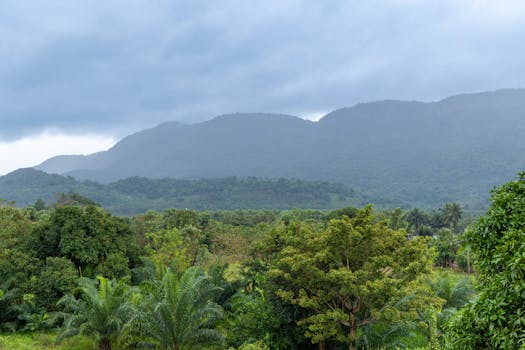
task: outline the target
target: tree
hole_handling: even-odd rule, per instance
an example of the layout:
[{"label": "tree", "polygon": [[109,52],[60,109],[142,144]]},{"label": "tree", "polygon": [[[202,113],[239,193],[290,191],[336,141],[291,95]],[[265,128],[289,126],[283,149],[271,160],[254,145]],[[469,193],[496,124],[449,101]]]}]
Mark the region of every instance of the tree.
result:
[{"label": "tree", "polygon": [[451,267],[456,260],[457,252],[460,247],[460,244],[457,236],[450,229],[446,228],[441,228],[438,232],[436,236],[432,238],[433,244],[437,252],[436,264],[441,267]]},{"label": "tree", "polygon": [[410,227],[412,227],[416,234],[418,234],[420,229],[423,225],[427,223],[427,217],[425,213],[419,209],[417,208],[413,208],[407,215],[406,220],[408,223]]},{"label": "tree", "polygon": [[56,201],[53,206],[100,206],[99,204],[92,200],[75,192],[71,192],[67,193],[61,193],[56,195]]},{"label": "tree", "polygon": [[433,279],[429,280],[429,285],[436,294],[439,297],[445,301],[444,308],[447,309],[453,308],[454,309],[458,309],[467,303],[475,293],[475,290],[472,281],[467,277],[463,277],[456,281],[452,278],[450,274],[441,273],[436,275]]},{"label": "tree", "polygon": [[11,207],[6,207],[0,206],[0,250],[5,249],[21,248],[27,244],[28,235],[31,231],[33,224],[27,215],[27,211]]},{"label": "tree", "polygon": [[[228,345],[235,347],[250,349],[248,344],[257,345],[269,345],[273,349],[284,349],[297,348],[298,338],[299,333],[291,319],[290,311],[285,308],[289,305],[282,305],[282,300],[276,297],[266,280],[265,275],[258,274],[248,287],[232,296],[228,301],[229,312],[226,318],[226,323],[228,330]],[[254,347],[255,350],[260,347]]]},{"label": "tree", "polygon": [[27,216],[27,211],[7,206],[6,208],[0,204],[0,288],[4,291],[4,296],[0,300],[0,330],[5,330],[14,331],[21,328],[25,322],[20,318],[21,312],[21,306],[24,302],[23,295],[31,292],[32,277],[36,275],[41,266],[41,262],[31,254],[27,246],[28,235],[31,231],[33,224]]},{"label": "tree", "polygon": [[369,206],[358,211],[355,217],[331,220],[327,229],[320,232],[313,231],[306,226],[290,225],[289,229],[293,232],[282,249],[270,274],[280,286],[278,294],[282,299],[311,311],[310,315],[299,322],[307,326],[306,336],[322,347],[325,341],[332,340],[348,343],[348,349],[355,349],[359,329],[368,324],[374,323],[386,316],[387,307],[407,292],[405,287],[422,273],[428,271],[431,265],[431,255],[422,238],[407,240],[405,231],[388,229],[386,222],[374,222],[373,209]]},{"label": "tree", "polygon": [[120,261],[127,261],[128,266],[116,265],[114,273],[110,266],[101,267],[102,271],[108,272],[107,277],[119,276],[127,267],[132,268],[140,264],[139,255],[139,249],[127,222],[122,219],[114,217],[99,207],[91,206],[80,207],[76,206],[59,206],[53,210],[47,218],[37,225],[32,234],[31,248],[37,257],[44,259],[48,257],[64,257],[72,261],[81,272],[83,276],[94,277],[98,264],[104,264],[107,260]]},{"label": "tree", "polygon": [[168,229],[173,228],[181,229],[185,227],[190,225],[195,227],[199,225],[198,218],[198,214],[194,211],[186,209],[182,210],[172,208],[170,209],[166,209],[163,213],[163,221]]},{"label": "tree", "polygon": [[71,293],[76,286],[78,277],[78,272],[71,261],[65,258],[53,257],[48,257],[38,276],[32,280],[32,288],[34,292],[37,304],[39,306],[51,311],[56,307],[56,302],[67,293]]},{"label": "tree", "polygon": [[46,203],[40,198],[34,203],[33,207],[38,211],[41,211],[46,209]]},{"label": "tree", "polygon": [[443,340],[444,329],[451,316],[452,316],[456,313],[458,309],[467,303],[475,296],[475,290],[472,280],[468,277],[463,277],[458,279],[449,273],[436,273],[433,277],[428,279],[428,285],[436,297],[440,298],[443,302],[442,308],[437,312],[436,325],[439,331],[438,337]]},{"label": "tree", "polygon": [[200,349],[205,346],[223,343],[223,337],[215,328],[217,321],[223,317],[223,311],[221,307],[212,301],[213,294],[218,291],[218,287],[214,286],[206,275],[198,267],[191,267],[184,272],[180,278],[168,269],[160,281],[147,281],[142,284],[144,296],[140,303],[141,307],[136,311],[126,327],[126,341],[131,345],[141,347],[180,350]]},{"label": "tree", "polygon": [[191,260],[184,245],[184,240],[178,229],[173,228],[171,229],[163,229],[153,232],[146,233],[147,243],[144,250],[148,254],[148,258],[154,263],[159,271],[162,270],[162,266],[169,266],[174,269],[176,273],[181,273],[190,266]]},{"label": "tree", "polygon": [[407,225],[407,222],[405,218],[405,214],[401,208],[396,208],[390,212],[389,219],[389,227],[395,230],[402,229],[406,229]]},{"label": "tree", "polygon": [[524,306],[525,282],[525,173],[520,173],[518,179],[503,185],[492,192],[491,205],[487,212],[465,235],[466,240],[477,257],[476,267],[479,274],[477,286],[479,294],[475,299],[460,310],[449,326],[447,344],[450,349],[525,349],[525,311]]},{"label": "tree", "polygon": [[79,281],[81,295],[80,299],[76,299],[73,295],[69,294],[63,297],[58,304],[65,307],[65,312],[59,314],[65,317],[64,323],[57,338],[58,341],[79,334],[91,336],[95,336],[95,340],[100,350],[110,350],[112,345],[120,337],[124,325],[130,316],[134,307],[132,303],[132,289],[121,281],[113,280],[109,281],[103,277],[99,276],[96,281],[82,277]]},{"label": "tree", "polygon": [[462,217],[463,214],[460,205],[457,203],[446,203],[444,207],[440,209],[440,216],[443,223],[447,226],[453,228],[457,227],[457,225]]}]

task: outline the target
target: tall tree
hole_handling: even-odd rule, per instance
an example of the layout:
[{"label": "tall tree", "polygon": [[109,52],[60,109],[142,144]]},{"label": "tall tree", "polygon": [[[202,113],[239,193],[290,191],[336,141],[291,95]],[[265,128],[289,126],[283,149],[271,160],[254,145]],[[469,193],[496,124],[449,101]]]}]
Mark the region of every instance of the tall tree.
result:
[{"label": "tall tree", "polygon": [[[114,217],[99,207],[91,206],[58,206],[43,220],[35,228],[32,234],[31,249],[38,258],[43,259],[50,257],[64,257],[72,261],[77,269],[81,270],[82,275],[88,277],[95,277],[95,271],[99,265],[106,265],[104,271],[107,277],[117,277],[124,270],[140,265],[139,254],[139,249],[127,222],[122,219]],[[124,262],[125,266],[114,266],[116,274],[112,272],[111,267],[104,264],[107,260]]]},{"label": "tall tree", "polygon": [[525,349],[525,311],[524,307],[525,285],[525,173],[520,173],[517,180],[505,184],[493,192],[491,199],[492,203],[487,212],[465,236],[473,252],[477,257],[478,284],[479,296],[460,310],[450,326],[448,337],[448,348],[453,349]]},{"label": "tall tree", "polygon": [[390,212],[389,219],[389,227],[395,230],[408,227],[407,226],[407,222],[406,220],[404,211],[400,208],[396,208]]},{"label": "tall tree", "polygon": [[463,214],[460,205],[457,203],[446,203],[444,207],[440,209],[440,213],[441,219],[444,224],[449,227],[455,228],[462,217]]},{"label": "tall tree", "polygon": [[432,239],[433,245],[437,252],[436,265],[443,267],[452,267],[453,263],[456,262],[457,256],[457,252],[460,247],[460,243],[457,235],[453,234],[452,230],[448,228],[441,228],[437,233]]},{"label": "tall tree", "polygon": [[426,224],[427,220],[426,214],[421,210],[417,208],[414,208],[407,214],[406,219],[409,225],[414,231],[417,234],[420,230],[423,225]]},{"label": "tall tree", "polygon": [[350,350],[355,349],[359,329],[365,325],[374,323],[383,317],[388,305],[401,298],[406,291],[405,287],[422,273],[429,270],[431,263],[427,247],[422,239],[407,240],[405,231],[388,229],[386,222],[375,222],[371,206],[369,206],[358,211],[355,217],[351,219],[347,217],[330,221],[328,229],[320,232],[311,230],[307,226],[291,227],[294,233],[280,252],[275,267],[269,272],[281,286],[278,295],[284,300],[310,310],[311,315],[299,322],[307,326],[306,336],[311,338],[312,342],[322,344],[328,340],[338,341],[347,343]]}]

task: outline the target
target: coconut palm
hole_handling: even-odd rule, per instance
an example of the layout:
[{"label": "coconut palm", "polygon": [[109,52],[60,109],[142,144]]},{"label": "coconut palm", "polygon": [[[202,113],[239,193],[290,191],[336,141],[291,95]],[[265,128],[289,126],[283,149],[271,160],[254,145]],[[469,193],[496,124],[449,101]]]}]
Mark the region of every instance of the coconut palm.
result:
[{"label": "coconut palm", "polygon": [[79,279],[80,292],[81,292],[79,300],[72,295],[65,295],[57,304],[63,306],[65,311],[60,315],[64,317],[64,323],[58,336],[57,341],[79,334],[94,336],[100,350],[110,350],[112,344],[116,342],[122,331],[124,325],[128,320],[134,308],[132,301],[133,289],[122,282],[113,280],[109,281],[103,277],[97,277],[97,281],[85,278]]},{"label": "coconut palm", "polygon": [[188,268],[179,279],[176,274],[168,269],[160,281],[145,281],[142,286],[144,298],[136,312],[126,327],[127,343],[136,347],[179,350],[200,349],[205,345],[222,344],[223,338],[219,332],[214,329],[216,322],[222,318],[223,314],[222,308],[212,301],[214,293],[220,289],[212,284],[209,277],[196,267]]},{"label": "coconut palm", "polygon": [[415,208],[408,212],[406,216],[406,220],[411,228],[413,229],[415,234],[419,234],[419,232],[422,226],[427,222],[427,218],[425,213],[419,209]]},{"label": "coconut palm", "polygon": [[446,203],[444,207],[440,209],[441,213],[441,218],[444,224],[448,226],[448,227],[452,227],[455,228],[462,217],[462,210],[459,204],[457,203]]}]

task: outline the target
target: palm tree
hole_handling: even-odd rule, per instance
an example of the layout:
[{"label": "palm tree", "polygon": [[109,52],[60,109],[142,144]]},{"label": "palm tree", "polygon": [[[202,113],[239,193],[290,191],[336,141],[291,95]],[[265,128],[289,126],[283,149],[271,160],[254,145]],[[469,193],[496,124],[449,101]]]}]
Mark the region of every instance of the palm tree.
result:
[{"label": "palm tree", "polygon": [[410,322],[394,321],[392,322],[381,322],[365,326],[362,331],[363,331],[359,344],[359,349],[384,349],[419,348],[428,344],[428,340],[426,334],[415,325],[415,322]]},{"label": "palm tree", "polygon": [[213,294],[220,289],[212,284],[209,277],[196,267],[188,268],[179,279],[176,274],[167,269],[160,281],[148,281],[143,283],[144,298],[139,308],[126,327],[127,343],[136,347],[146,347],[150,348],[180,350],[201,349],[204,345],[223,344],[223,336],[214,328],[216,323],[223,315],[222,307],[212,301]]},{"label": "palm tree", "polygon": [[128,320],[134,307],[132,303],[133,295],[133,289],[122,282],[113,280],[109,281],[103,277],[100,276],[95,280],[84,278],[79,279],[80,290],[81,294],[80,299],[76,299],[73,295],[67,295],[58,301],[58,305],[64,306],[65,312],[59,314],[64,317],[64,323],[56,341],[79,334],[94,336],[100,350],[111,350],[111,344],[115,342],[121,334],[124,325]]},{"label": "palm tree", "polygon": [[0,282],[0,332],[14,332],[18,329],[20,329],[23,324],[23,320],[19,317],[21,313],[22,305],[18,302],[21,298],[22,294],[20,289],[15,287],[15,282],[13,277]]},{"label": "palm tree", "polygon": [[449,227],[453,227],[454,229],[457,225],[462,216],[462,210],[459,204],[457,203],[446,203],[444,207],[440,209],[441,213],[441,218],[444,224],[448,226]]},{"label": "palm tree", "polygon": [[397,230],[403,228],[407,229],[406,228],[407,224],[404,211],[400,208],[396,208],[390,212],[389,225],[390,228]]},{"label": "palm tree", "polygon": [[476,292],[470,277],[463,277],[457,280],[453,275],[446,273],[440,273],[435,278],[428,280],[428,284],[433,293],[445,302],[441,310],[437,314],[436,325],[440,333],[441,334],[445,332],[445,325],[456,312],[460,308],[473,298]]},{"label": "palm tree", "polygon": [[438,297],[444,299],[445,301],[444,309],[452,308],[458,310],[471,299],[475,292],[473,284],[470,278],[464,277],[456,280],[449,274],[444,273],[442,274],[438,274],[435,279],[429,280],[429,284],[431,288]]},{"label": "palm tree", "polygon": [[418,234],[420,230],[421,227],[425,224],[427,220],[426,216],[424,212],[417,208],[413,208],[410,212],[409,211],[406,217],[406,220],[410,226],[411,227],[413,228],[415,233]]}]

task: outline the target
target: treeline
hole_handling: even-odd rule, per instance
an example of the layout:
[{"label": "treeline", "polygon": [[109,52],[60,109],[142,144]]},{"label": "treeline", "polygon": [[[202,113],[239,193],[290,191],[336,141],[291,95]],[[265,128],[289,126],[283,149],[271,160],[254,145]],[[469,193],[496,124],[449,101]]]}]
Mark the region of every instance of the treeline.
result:
[{"label": "treeline", "polygon": [[[522,234],[525,223],[525,181],[523,177],[495,191],[493,205],[486,216],[464,231],[469,220],[463,217],[460,207],[452,203],[433,213],[415,210],[374,211],[371,206],[324,211],[315,210],[198,212],[189,210],[171,209],[123,218],[115,217],[81,196],[66,197],[54,207],[37,206],[20,209],[7,205],[0,207],[0,329],[5,332],[57,331],[59,340],[81,334],[93,337],[99,349],[149,348],[168,349],[365,349],[426,348],[473,349],[484,348],[505,349],[518,348],[523,340],[524,321],[519,309],[523,275],[521,252],[525,251]],[[472,282],[475,276],[464,273],[470,269],[479,274],[477,299]],[[495,288],[506,289],[499,295],[494,295]],[[505,246],[513,246],[514,252],[506,251]]]},{"label": "treeline", "polygon": [[130,216],[152,210],[162,210],[173,207],[201,210],[268,209],[291,209],[295,208],[328,209],[347,206],[361,206],[371,201],[380,206],[388,205],[389,201],[379,200],[372,200],[340,184],[292,179],[264,179],[252,177],[244,178],[231,177],[219,179],[204,179],[196,180],[129,178],[108,184],[103,184],[90,181],[81,182],[69,177],[48,174],[32,169],[21,169],[0,178],[0,197],[14,202],[20,206],[27,206],[40,199],[49,204],[56,201],[56,194],[74,192],[89,198],[98,203],[113,214]]}]

